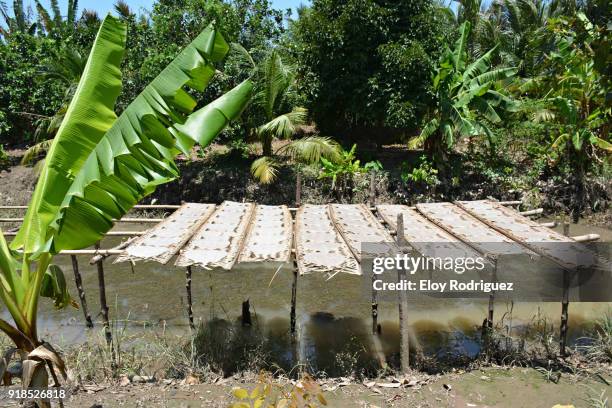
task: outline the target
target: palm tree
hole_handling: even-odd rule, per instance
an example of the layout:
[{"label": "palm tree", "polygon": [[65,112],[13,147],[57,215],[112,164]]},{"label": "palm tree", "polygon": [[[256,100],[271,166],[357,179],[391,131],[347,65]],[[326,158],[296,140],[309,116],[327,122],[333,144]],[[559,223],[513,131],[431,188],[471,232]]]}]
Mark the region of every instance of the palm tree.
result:
[{"label": "palm tree", "polygon": [[492,144],[494,136],[487,123],[497,123],[501,121],[498,111],[514,108],[514,102],[498,91],[496,82],[510,78],[515,74],[516,69],[512,68],[491,69],[491,59],[496,51],[494,47],[472,63],[468,64],[467,44],[470,31],[470,22],[465,22],[459,27],[460,36],[452,51],[448,47],[441,57],[440,62],[433,79],[433,88],[436,100],[434,108],[420,134],[409,142],[410,147],[414,148],[424,145],[434,160],[439,170],[443,170],[447,164],[447,153],[457,142],[460,138],[485,135]]},{"label": "palm tree", "polygon": [[24,8],[23,0],[13,0],[13,18],[9,14],[9,10],[5,2],[0,0],[0,13],[2,16],[5,23],[5,27],[0,26],[0,36],[5,37],[17,32],[34,34],[37,26],[35,22],[31,22],[28,17]]},{"label": "palm tree", "polygon": [[274,49],[254,68],[255,72],[253,77],[255,81],[255,93],[252,104],[253,108],[263,115],[265,123],[257,127],[256,133],[262,144],[263,156],[272,156],[272,142],[273,138],[286,139],[294,135],[296,127],[306,123],[308,113],[306,109],[301,107],[292,107],[290,111],[284,111],[289,99],[295,91],[295,72],[293,67],[283,62],[278,51]]},{"label": "palm tree", "polygon": [[255,128],[254,132],[261,142],[263,156],[252,162],[251,173],[256,180],[263,184],[269,184],[275,181],[280,163],[279,156],[285,156],[297,163],[304,164],[319,163],[321,156],[332,161],[339,159],[340,146],[328,137],[312,136],[292,141],[273,152],[272,143],[273,139],[291,139],[296,133],[298,126],[305,124],[308,118],[308,112],[305,108],[297,106],[290,107],[292,98],[295,92],[295,70],[291,65],[284,63],[278,51],[274,49],[267,54],[260,63],[256,64],[250,55],[243,47],[233,44],[234,49],[238,64],[252,71],[252,76],[255,82],[255,92],[251,107],[251,111],[256,120],[266,121]]},{"label": "palm tree", "polygon": [[295,140],[277,149],[273,154],[261,157],[255,160],[251,166],[251,173],[254,178],[262,184],[269,184],[275,181],[281,164],[279,157],[284,157],[299,165],[310,165],[319,163],[323,159],[336,163],[341,157],[341,147],[335,141],[328,137],[316,136],[310,136]]},{"label": "palm tree", "polygon": [[40,21],[39,25],[46,34],[59,40],[63,40],[69,35],[73,33],[76,27],[76,19],[78,7],[78,0],[68,0],[66,17],[64,20],[57,0],[51,0],[50,3],[52,14],[41,4],[39,0],[36,0],[35,2],[39,20]]}]

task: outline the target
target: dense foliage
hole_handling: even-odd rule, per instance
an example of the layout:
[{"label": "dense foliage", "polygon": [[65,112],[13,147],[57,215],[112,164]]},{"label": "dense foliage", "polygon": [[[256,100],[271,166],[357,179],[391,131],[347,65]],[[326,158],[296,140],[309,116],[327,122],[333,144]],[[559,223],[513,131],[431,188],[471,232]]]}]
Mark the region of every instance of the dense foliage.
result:
[{"label": "dense foliage", "polygon": [[[248,142],[262,141],[263,150],[250,159],[252,175],[262,183],[272,183],[287,163],[314,166],[319,174],[342,164],[340,159],[354,143],[358,144],[354,156],[364,162],[381,159],[373,148],[398,142],[412,150],[425,148],[385,171],[395,172],[408,196],[426,186],[446,200],[473,182],[537,195],[542,190],[556,191],[555,206],[573,211],[575,217],[607,196],[605,183],[610,174],[611,73],[610,42],[610,8],[607,0],[462,0],[450,5],[436,0],[395,1],[383,0],[315,0],[292,15],[290,10],[274,10],[269,0],[156,0],[151,10],[131,10],[127,2],[117,1],[114,12],[127,26],[129,34],[122,66],[124,81],[115,109],[118,115],[195,35],[214,19],[230,43],[240,43],[241,47],[234,46],[204,93],[193,92],[198,101],[217,97],[247,77],[254,78],[257,96],[236,123],[229,126],[218,140],[242,155],[249,155]],[[13,1],[10,8],[2,5],[0,28],[0,142],[5,148],[37,145],[24,157],[31,162],[49,147],[64,115],[101,20],[94,11],[78,10],[76,1],[67,1],[67,10],[60,10],[55,0],[47,11],[38,1],[34,10],[24,9],[22,1]],[[280,139],[294,139],[287,147]]]},{"label": "dense foliage", "polygon": [[363,133],[368,136],[379,137],[382,129],[400,135],[406,130],[413,130],[418,126],[421,115],[429,100],[428,89],[431,69],[448,34],[442,21],[443,16],[431,0],[420,0],[405,2],[377,0],[314,0],[311,8],[299,9],[299,19],[293,22],[287,44],[288,51],[297,60],[300,77],[300,85],[309,102],[309,108],[322,131],[345,136]]}]

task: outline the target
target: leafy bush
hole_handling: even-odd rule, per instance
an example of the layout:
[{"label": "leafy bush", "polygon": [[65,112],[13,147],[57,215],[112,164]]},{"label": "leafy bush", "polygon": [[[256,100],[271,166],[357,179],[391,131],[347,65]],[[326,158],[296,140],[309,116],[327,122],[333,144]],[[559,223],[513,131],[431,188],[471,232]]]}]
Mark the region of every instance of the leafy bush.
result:
[{"label": "leafy bush", "polygon": [[440,183],[438,176],[438,171],[427,158],[426,156],[421,156],[419,160],[418,166],[411,167],[407,162],[402,163],[402,169],[401,178],[405,183],[427,188],[434,187]]}]

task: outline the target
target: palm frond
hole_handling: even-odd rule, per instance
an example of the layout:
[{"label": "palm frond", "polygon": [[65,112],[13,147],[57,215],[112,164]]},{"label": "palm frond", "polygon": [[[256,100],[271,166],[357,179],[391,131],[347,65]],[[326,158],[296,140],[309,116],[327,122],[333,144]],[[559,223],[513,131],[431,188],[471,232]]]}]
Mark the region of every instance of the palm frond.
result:
[{"label": "palm frond", "polygon": [[62,22],[62,18],[60,9],[59,4],[57,0],[50,0],[51,9],[53,12],[53,19],[57,28],[61,27]]},{"label": "palm frond", "polygon": [[335,141],[328,137],[316,136],[309,136],[293,141],[279,149],[276,153],[287,153],[293,160],[308,164],[314,164],[319,162],[323,158],[333,163],[337,162],[341,156],[341,147]]},{"label": "palm frond", "polygon": [[118,0],[114,5],[115,10],[122,19],[129,19],[132,15],[133,14],[128,4],[123,0]]},{"label": "palm frond", "polygon": [[231,43],[230,46],[231,51],[229,52],[233,55],[237,62],[240,68],[247,70],[251,72],[255,70],[256,64],[249,52],[241,45],[237,43]]},{"label": "palm frond", "polygon": [[27,24],[25,12],[23,4],[23,0],[13,0],[13,9],[14,19],[17,29],[22,32],[26,32],[26,22]]},{"label": "palm frond", "polygon": [[270,121],[259,127],[257,131],[259,135],[273,135],[277,138],[282,139],[287,139],[291,137],[295,134],[297,127],[306,123],[308,116],[308,112],[305,108],[295,107],[291,112],[278,116]]},{"label": "palm frond", "polygon": [[87,9],[83,9],[81,16],[81,18],[86,25],[92,25],[100,20],[98,13],[94,10]]},{"label": "palm frond", "polygon": [[78,0],[68,0],[67,21],[67,23],[71,28],[75,26],[74,25],[76,21],[76,17],[78,8]]},{"label": "palm frond", "polygon": [[43,7],[41,3],[37,0],[35,3],[36,5],[37,12],[42,22],[43,27],[46,32],[47,33],[51,33],[53,30],[55,26],[54,20],[52,19],[47,10]]},{"label": "palm frond", "polygon": [[262,184],[270,184],[275,181],[277,176],[278,170],[278,162],[271,158],[266,156],[264,156],[257,159],[252,163],[251,168],[251,173],[253,177],[257,181]]},{"label": "palm frond", "polygon": [[255,96],[254,102],[262,106],[267,118],[270,119],[273,117],[273,113],[278,101],[278,97],[282,95],[289,86],[292,80],[292,73],[290,68],[284,64],[278,52],[274,49],[262,64],[262,72],[258,74],[264,78],[261,82],[262,87]]},{"label": "palm frond", "polygon": [[45,140],[34,145],[28,148],[24,154],[21,160],[21,165],[31,165],[38,161],[49,149],[51,145],[53,140],[49,139],[50,140]]}]

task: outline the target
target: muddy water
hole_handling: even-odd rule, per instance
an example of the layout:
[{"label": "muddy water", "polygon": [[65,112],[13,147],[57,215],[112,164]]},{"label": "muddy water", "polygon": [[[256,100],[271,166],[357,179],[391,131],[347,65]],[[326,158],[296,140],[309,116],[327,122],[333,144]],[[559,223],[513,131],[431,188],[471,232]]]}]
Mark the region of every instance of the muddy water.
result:
[{"label": "muddy water", "polygon": [[[298,278],[297,304],[298,356],[318,368],[335,367],[339,353],[358,354],[364,346],[371,360],[397,355],[399,341],[397,304],[390,301],[381,301],[378,310],[382,333],[376,340],[372,340],[370,299],[364,290],[361,277],[339,274],[330,280],[316,274]],[[242,302],[248,298],[260,325],[268,336],[274,338],[287,338],[293,274],[289,265],[284,265],[275,276],[278,265],[239,265],[231,271],[193,269],[194,316],[203,322],[215,318],[234,322],[239,318]],[[165,324],[169,329],[187,333],[185,282],[184,269],[152,263],[138,263],[132,268],[129,263],[113,264],[109,260],[104,264],[108,302],[111,310],[111,318],[128,319],[129,330],[136,332],[145,324]],[[408,319],[414,335],[413,342],[428,354],[451,353],[474,355],[478,352],[478,344],[473,340],[486,314],[488,304],[483,300],[458,300],[423,297],[411,302]],[[44,336],[63,344],[87,341],[82,311],[71,309],[53,310],[51,303],[43,299],[39,325]],[[516,303],[512,311],[512,325],[529,322],[538,312],[558,323],[561,306],[557,303]],[[610,309],[611,303],[582,303],[570,305],[570,328],[575,339],[588,322]],[[95,266],[89,265],[90,256],[83,256],[79,258],[89,310],[100,328],[99,317],[98,279]],[[571,235],[578,235],[595,232],[601,235],[604,241],[612,241],[612,230],[572,224]],[[69,256],[60,256],[55,259],[65,272],[71,285],[71,292],[76,299]],[[509,304],[497,303],[496,318],[500,318],[510,308]],[[118,239],[106,238],[102,244],[103,249],[118,244]],[[137,229],[132,225],[121,225],[121,229]],[[362,361],[358,364],[368,365],[371,361]]]}]

